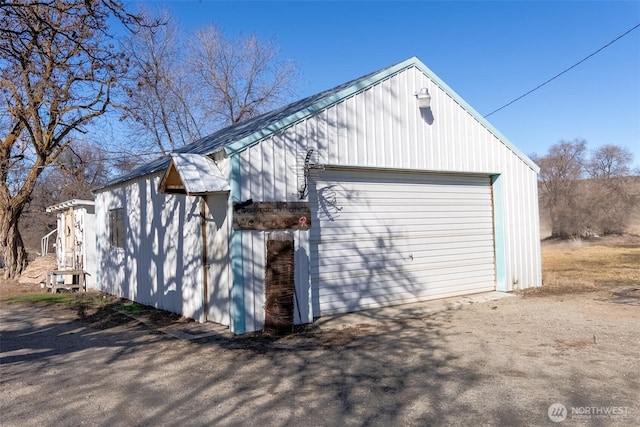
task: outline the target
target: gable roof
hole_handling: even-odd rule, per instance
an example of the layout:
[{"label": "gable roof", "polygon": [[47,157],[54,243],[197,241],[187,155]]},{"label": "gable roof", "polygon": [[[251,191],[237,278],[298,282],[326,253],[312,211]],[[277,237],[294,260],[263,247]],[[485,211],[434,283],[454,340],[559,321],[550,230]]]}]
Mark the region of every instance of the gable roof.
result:
[{"label": "gable roof", "polygon": [[[176,153],[187,153],[205,155],[210,155],[221,150],[225,151],[227,155],[232,156],[254,145],[273,134],[333,105],[410,67],[416,67],[467,111],[538,174],[540,168],[515,146],[480,114],[468,104],[415,56],[406,60],[345,83],[274,110],[222,129],[173,151]],[[166,155],[128,173],[94,190],[95,191],[138,177],[165,169],[169,165],[170,155]]]},{"label": "gable roof", "polygon": [[172,153],[169,165],[165,172],[160,185],[160,192],[193,195],[201,195],[218,192],[227,192],[231,189],[226,179],[222,174],[213,160],[206,156],[190,153]]}]

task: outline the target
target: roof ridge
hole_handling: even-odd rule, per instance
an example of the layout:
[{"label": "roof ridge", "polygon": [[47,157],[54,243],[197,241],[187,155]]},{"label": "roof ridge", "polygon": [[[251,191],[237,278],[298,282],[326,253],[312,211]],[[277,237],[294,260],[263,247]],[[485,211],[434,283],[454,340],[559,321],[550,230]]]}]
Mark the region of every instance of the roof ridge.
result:
[{"label": "roof ridge", "polygon": [[[430,79],[433,83],[450,96],[500,141],[537,173],[540,169],[530,158],[523,153],[490,123],[423,63],[415,55],[407,59],[367,74],[336,86],[235,124],[228,126],[173,151],[177,153],[187,153],[209,155],[224,150],[228,156],[233,156],[256,144],[271,135],[346,99],[412,66],[416,67]],[[94,190],[95,191],[147,174],[156,172],[167,166],[169,155],[164,155]]]},{"label": "roof ridge", "polygon": [[[224,148],[228,155],[233,155],[251,146],[268,136],[340,101],[345,98],[363,90],[381,80],[419,62],[415,56],[408,59],[380,69],[336,86],[317,93],[233,125],[228,126],[198,140],[179,148],[174,152],[196,152],[200,154],[209,155]],[[263,122],[261,126],[254,126],[254,124]],[[241,132],[244,128],[248,129],[246,133]]]}]

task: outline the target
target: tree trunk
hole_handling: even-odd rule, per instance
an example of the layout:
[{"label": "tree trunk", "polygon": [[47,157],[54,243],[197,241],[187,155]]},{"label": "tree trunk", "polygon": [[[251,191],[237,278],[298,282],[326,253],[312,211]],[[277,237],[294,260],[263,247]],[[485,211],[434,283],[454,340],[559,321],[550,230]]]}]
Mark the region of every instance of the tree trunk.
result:
[{"label": "tree trunk", "polygon": [[18,228],[18,223],[21,211],[4,207],[0,207],[0,230],[1,256],[3,257],[4,271],[4,279],[14,279],[18,277],[27,266],[27,253],[24,247],[23,241]]}]

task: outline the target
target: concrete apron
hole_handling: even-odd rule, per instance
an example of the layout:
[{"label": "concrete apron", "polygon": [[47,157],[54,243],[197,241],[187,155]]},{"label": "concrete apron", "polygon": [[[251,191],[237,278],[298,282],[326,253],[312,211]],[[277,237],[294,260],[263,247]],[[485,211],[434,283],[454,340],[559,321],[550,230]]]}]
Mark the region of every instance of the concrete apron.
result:
[{"label": "concrete apron", "polygon": [[351,313],[323,316],[314,321],[314,325],[322,329],[337,329],[365,324],[372,325],[381,325],[390,321],[396,321],[404,319],[414,319],[423,318],[444,311],[458,309],[468,305],[479,303],[484,303],[514,296],[516,295],[504,292],[492,291],[481,293],[447,298],[371,309]]}]

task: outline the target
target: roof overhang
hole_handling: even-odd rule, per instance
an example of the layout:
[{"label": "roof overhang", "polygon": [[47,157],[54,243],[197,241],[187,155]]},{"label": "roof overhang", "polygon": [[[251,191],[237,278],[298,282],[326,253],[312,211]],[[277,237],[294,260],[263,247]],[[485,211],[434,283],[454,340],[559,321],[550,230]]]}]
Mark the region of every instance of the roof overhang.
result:
[{"label": "roof overhang", "polygon": [[93,207],[95,204],[93,200],[73,199],[54,205],[50,206],[46,208],[46,212],[50,213],[53,212],[65,210],[69,208],[80,207]]},{"label": "roof overhang", "polygon": [[230,188],[227,180],[221,172],[215,162],[207,156],[198,154],[186,153],[172,153],[167,167],[161,180],[159,188],[159,193],[195,195],[202,195],[219,192],[228,192]]}]

